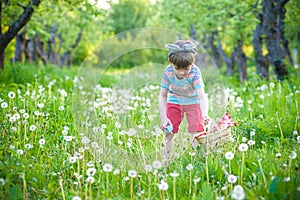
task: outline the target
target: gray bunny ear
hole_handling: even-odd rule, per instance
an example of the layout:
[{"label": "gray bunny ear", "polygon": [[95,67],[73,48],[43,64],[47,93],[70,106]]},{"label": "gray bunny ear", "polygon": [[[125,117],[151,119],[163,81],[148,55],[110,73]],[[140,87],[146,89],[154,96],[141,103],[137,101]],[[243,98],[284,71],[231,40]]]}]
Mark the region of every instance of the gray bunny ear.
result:
[{"label": "gray bunny ear", "polygon": [[179,52],[180,51],[180,47],[178,45],[174,44],[166,44],[165,46],[169,51],[174,52]]},{"label": "gray bunny ear", "polygon": [[180,50],[184,52],[192,52],[196,53],[196,51],[194,45],[190,44],[184,44]]}]

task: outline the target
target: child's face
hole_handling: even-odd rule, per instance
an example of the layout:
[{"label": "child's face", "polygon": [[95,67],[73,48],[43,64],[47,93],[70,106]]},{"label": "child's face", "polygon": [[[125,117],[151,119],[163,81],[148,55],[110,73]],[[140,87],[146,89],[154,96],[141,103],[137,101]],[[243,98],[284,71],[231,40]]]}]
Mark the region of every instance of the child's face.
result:
[{"label": "child's face", "polygon": [[180,68],[176,66],[173,64],[173,66],[176,76],[181,79],[186,77],[189,73],[191,69],[191,64],[189,67],[185,68]]}]

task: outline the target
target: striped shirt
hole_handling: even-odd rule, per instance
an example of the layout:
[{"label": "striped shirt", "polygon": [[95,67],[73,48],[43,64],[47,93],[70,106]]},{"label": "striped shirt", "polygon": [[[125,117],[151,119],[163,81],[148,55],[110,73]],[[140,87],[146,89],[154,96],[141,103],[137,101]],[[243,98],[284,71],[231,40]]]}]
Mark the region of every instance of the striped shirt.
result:
[{"label": "striped shirt", "polygon": [[161,84],[161,87],[168,90],[168,95],[167,102],[176,104],[185,105],[195,104],[199,104],[199,99],[196,92],[196,89],[203,87],[203,82],[201,74],[199,67],[193,65],[189,73],[186,77],[182,79],[178,79],[175,73],[174,69],[170,64],[164,71]]}]

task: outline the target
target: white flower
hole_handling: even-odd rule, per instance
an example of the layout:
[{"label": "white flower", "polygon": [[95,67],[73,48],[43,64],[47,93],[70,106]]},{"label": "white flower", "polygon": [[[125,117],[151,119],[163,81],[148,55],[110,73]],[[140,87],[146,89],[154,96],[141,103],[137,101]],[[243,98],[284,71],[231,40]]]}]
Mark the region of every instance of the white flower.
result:
[{"label": "white flower", "polygon": [[158,183],[158,186],[159,190],[163,190],[164,191],[168,190],[168,183],[162,180],[160,183],[159,185]]},{"label": "white flower", "polygon": [[199,177],[195,177],[193,180],[194,184],[198,183],[199,181],[200,183],[201,178]]},{"label": "white flower", "polygon": [[39,143],[41,146],[45,144],[46,140],[45,142],[45,139],[41,139],[40,138]]},{"label": "white flower", "polygon": [[229,175],[227,180],[228,180],[229,183],[236,183],[237,179],[238,178],[234,175]]},{"label": "white flower", "polygon": [[294,151],[292,151],[292,152],[289,157],[289,158],[294,159],[297,157],[297,153]]},{"label": "white flower", "polygon": [[283,182],[289,182],[290,181],[290,177],[284,177]]},{"label": "white flower", "polygon": [[128,176],[132,178],[134,178],[138,175],[137,174],[136,170],[129,170],[128,172]]},{"label": "white flower", "polygon": [[121,127],[121,123],[117,121],[115,123],[116,128],[120,129]]},{"label": "white flower", "polygon": [[30,144],[25,144],[25,148],[28,149],[34,148],[33,147],[33,145],[29,143]]},{"label": "white flower", "polygon": [[90,141],[91,140],[87,137],[85,135],[82,139],[82,143],[85,145],[89,143]]},{"label": "white flower", "polygon": [[270,88],[274,88],[275,86],[276,85],[272,82],[269,84]]},{"label": "white flower", "polygon": [[296,135],[294,136],[298,135],[298,131],[296,129],[294,132],[293,130],[293,135]]},{"label": "white flower", "polygon": [[297,141],[300,141],[300,136],[297,136]]},{"label": "white flower", "polygon": [[43,108],[44,107],[44,103],[38,103],[37,106],[39,108]]},{"label": "white flower", "polygon": [[[75,196],[71,199],[74,200],[80,200],[82,199],[78,196]],[[75,184],[75,183],[74,182],[74,184]]]},{"label": "white flower", "polygon": [[281,156],[281,153],[277,153],[274,155],[278,158],[282,157]]},{"label": "white flower", "polygon": [[232,198],[237,200],[241,200],[245,198],[245,193],[243,188],[241,187],[243,186],[237,185],[235,186],[234,187],[234,188],[232,192]]},{"label": "white flower", "polygon": [[244,152],[248,150],[248,145],[244,143],[243,143],[239,145],[238,149],[242,152]]},{"label": "white flower", "polygon": [[2,102],[1,104],[1,108],[7,108],[8,106],[9,105],[5,102]]},{"label": "white flower", "polygon": [[152,167],[151,165],[145,165],[145,171],[147,172],[151,172],[153,168]]},{"label": "white flower", "polygon": [[246,137],[242,137],[242,142],[246,142],[248,139]]},{"label": "white flower", "polygon": [[226,198],[223,196],[218,196],[217,195],[216,200],[224,200]]},{"label": "white flower", "polygon": [[16,97],[14,96],[16,96],[14,92],[9,92],[8,95],[9,98],[12,99]]},{"label": "white flower", "polygon": [[120,170],[119,169],[115,169],[113,173],[115,175],[116,175],[120,174]]},{"label": "white flower", "polygon": [[19,149],[16,151],[18,155],[23,155],[24,151],[23,153],[23,150]]},{"label": "white flower", "polygon": [[29,127],[30,131],[35,131],[37,127],[34,125],[32,125]]},{"label": "white flower", "polygon": [[88,168],[86,172],[87,175],[90,176],[94,176],[96,172],[96,169],[94,168]]},{"label": "white flower", "polygon": [[104,164],[103,169],[105,172],[111,172],[113,170],[113,166],[110,164]]},{"label": "white flower", "polygon": [[76,162],[77,161],[77,157],[75,156],[69,158],[69,162],[72,164]]},{"label": "white flower", "polygon": [[255,144],[255,141],[253,140],[249,140],[248,143],[249,146],[251,146]]},{"label": "white flower", "polygon": [[230,152],[226,152],[225,154],[225,158],[228,160],[232,160],[234,157],[234,153]]},{"label": "white flower", "polygon": [[193,165],[192,164],[188,164],[186,167],[186,169],[190,171],[191,170],[193,169]]},{"label": "white flower", "polygon": [[90,183],[94,183],[95,180],[94,177],[90,176],[86,179],[86,182]]},{"label": "white flower", "polygon": [[250,134],[250,136],[255,136],[255,131],[251,131]]},{"label": "white flower", "polygon": [[68,141],[68,142],[72,141],[73,137],[71,136],[64,136],[64,140]]},{"label": "white flower", "polygon": [[24,113],[23,116],[24,119],[28,119],[29,118],[29,114],[28,113]]},{"label": "white flower", "polygon": [[5,184],[5,180],[2,178],[0,178],[0,186],[4,186]]},{"label": "white flower", "polygon": [[174,177],[178,177],[179,175],[179,173],[178,173],[174,171],[175,172],[170,173],[170,176],[174,178]]},{"label": "white flower", "polygon": [[162,163],[159,161],[157,160],[152,163],[153,168],[158,169],[160,169],[162,167]]}]

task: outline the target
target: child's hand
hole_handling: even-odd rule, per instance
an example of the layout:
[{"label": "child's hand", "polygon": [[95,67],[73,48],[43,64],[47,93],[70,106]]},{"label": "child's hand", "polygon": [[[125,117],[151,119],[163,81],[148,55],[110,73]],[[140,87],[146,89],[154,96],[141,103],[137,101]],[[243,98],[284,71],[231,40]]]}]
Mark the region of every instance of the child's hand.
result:
[{"label": "child's hand", "polygon": [[171,122],[167,117],[165,120],[165,121],[162,122],[160,128],[161,130],[165,131],[166,127],[169,125],[173,126]]},{"label": "child's hand", "polygon": [[210,120],[211,119],[207,116],[204,116],[203,119],[203,125],[206,126],[209,124]]}]

